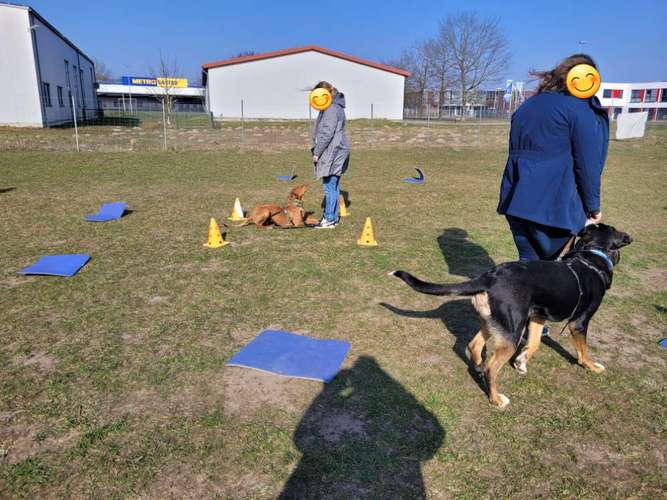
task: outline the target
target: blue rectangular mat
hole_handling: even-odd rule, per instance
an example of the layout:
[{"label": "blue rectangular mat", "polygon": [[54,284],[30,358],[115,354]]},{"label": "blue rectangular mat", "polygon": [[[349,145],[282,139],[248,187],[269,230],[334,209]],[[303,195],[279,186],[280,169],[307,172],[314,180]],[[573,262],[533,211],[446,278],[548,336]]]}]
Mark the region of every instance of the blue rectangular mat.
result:
[{"label": "blue rectangular mat", "polygon": [[86,221],[97,222],[104,222],[118,219],[122,217],[127,208],[127,203],[123,202],[114,202],[110,203],[101,204],[98,214],[84,216]]},{"label": "blue rectangular mat", "polygon": [[19,271],[18,274],[31,275],[47,275],[71,277],[75,274],[92,258],[86,254],[65,254],[61,255],[45,256],[40,258],[37,262]]},{"label": "blue rectangular mat", "polygon": [[228,361],[227,365],[250,368],[284,376],[322,381],[328,383],[335,377],[350,347],[350,343],[345,341],[326,339],[316,339],[283,331],[264,330]]}]

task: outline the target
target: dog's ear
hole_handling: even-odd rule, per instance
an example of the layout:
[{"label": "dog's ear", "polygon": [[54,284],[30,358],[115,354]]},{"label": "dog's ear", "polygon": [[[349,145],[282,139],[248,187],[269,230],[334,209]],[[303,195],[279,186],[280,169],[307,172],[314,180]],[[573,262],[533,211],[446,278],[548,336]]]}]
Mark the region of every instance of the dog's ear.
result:
[{"label": "dog's ear", "polygon": [[629,234],[619,231],[615,231],[612,243],[612,249],[619,249],[632,243],[632,239]]}]

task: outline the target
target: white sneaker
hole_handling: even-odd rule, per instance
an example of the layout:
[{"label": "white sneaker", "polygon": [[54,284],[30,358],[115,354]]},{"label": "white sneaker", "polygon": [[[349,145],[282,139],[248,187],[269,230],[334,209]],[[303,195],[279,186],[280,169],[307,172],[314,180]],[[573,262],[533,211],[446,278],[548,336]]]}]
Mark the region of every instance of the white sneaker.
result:
[{"label": "white sneaker", "polygon": [[338,223],[324,219],[314,228],[323,229],[332,229],[336,227]]}]

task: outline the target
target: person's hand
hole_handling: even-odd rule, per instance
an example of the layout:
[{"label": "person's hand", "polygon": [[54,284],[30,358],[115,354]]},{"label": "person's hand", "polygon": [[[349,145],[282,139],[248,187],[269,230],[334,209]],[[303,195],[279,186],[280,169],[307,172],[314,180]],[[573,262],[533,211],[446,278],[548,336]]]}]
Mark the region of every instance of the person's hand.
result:
[{"label": "person's hand", "polygon": [[317,163],[319,159],[318,156],[314,155],[313,154],[312,160],[313,158],[313,163],[315,164]]},{"label": "person's hand", "polygon": [[587,226],[593,224],[597,224],[601,222],[602,218],[602,213],[601,211],[597,211],[596,213],[589,214],[585,225]]}]

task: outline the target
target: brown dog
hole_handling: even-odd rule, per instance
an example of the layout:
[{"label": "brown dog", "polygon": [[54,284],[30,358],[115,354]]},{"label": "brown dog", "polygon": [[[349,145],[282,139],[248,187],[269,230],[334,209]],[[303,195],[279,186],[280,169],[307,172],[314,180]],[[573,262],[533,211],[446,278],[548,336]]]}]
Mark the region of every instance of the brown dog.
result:
[{"label": "brown dog", "polygon": [[302,227],[318,223],[317,221],[309,218],[303,208],[303,201],[305,194],[309,188],[309,184],[302,184],[292,189],[287,199],[287,206],[283,207],[276,204],[263,204],[255,206],[248,215],[245,221],[236,227],[240,227],[254,223],[258,228],[268,229],[273,225],[283,228]]}]

